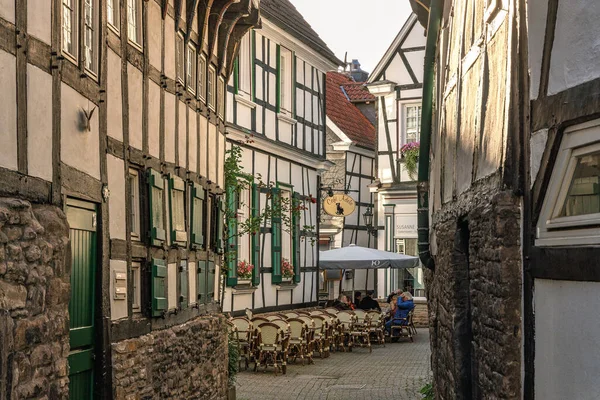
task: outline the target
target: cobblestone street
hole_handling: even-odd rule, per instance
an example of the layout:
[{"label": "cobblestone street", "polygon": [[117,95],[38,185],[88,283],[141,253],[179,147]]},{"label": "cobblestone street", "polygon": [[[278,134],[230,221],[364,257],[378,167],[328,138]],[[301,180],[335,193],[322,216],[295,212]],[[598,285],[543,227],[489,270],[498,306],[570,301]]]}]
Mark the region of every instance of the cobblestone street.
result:
[{"label": "cobblestone street", "polygon": [[271,368],[265,372],[261,369],[255,373],[251,370],[239,372],[237,383],[237,399],[244,400],[329,399],[371,399],[375,400],[400,399],[412,400],[420,398],[419,390],[426,383],[430,369],[430,355],[428,329],[419,329],[414,343],[404,341],[397,343],[387,343],[386,347],[374,346],[372,354],[362,348],[354,349],[352,353],[335,352],[327,359],[316,358],[314,365],[288,365],[287,374],[275,376]]}]

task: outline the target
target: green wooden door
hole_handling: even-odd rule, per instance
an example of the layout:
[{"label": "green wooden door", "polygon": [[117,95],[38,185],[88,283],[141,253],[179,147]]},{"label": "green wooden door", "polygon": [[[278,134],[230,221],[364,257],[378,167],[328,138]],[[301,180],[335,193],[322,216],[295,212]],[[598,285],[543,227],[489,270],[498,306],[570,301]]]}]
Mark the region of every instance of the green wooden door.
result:
[{"label": "green wooden door", "polygon": [[69,306],[70,322],[70,352],[69,357],[70,399],[91,399],[93,395],[94,369],[94,356],[95,318],[94,314],[95,302],[96,250],[97,243],[96,222],[96,210],[94,204],[71,199],[67,201],[67,218],[70,225],[71,257],[71,297]]}]

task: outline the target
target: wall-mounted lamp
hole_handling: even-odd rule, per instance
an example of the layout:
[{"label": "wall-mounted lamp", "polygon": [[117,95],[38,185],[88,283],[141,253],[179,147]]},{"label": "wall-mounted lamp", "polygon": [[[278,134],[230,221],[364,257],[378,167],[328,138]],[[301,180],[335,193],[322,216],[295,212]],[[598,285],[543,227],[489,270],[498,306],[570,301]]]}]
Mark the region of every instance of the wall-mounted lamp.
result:
[{"label": "wall-mounted lamp", "polygon": [[368,233],[372,234],[374,236],[378,235],[377,234],[377,229],[373,224],[373,220],[374,216],[370,206],[368,207],[366,211],[363,215],[364,223],[367,229]]}]

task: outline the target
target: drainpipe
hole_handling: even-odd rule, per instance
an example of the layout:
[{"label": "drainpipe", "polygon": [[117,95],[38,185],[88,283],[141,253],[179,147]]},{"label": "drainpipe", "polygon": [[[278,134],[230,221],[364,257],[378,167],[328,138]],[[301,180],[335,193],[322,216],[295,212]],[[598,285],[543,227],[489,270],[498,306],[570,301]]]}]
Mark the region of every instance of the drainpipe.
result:
[{"label": "drainpipe", "polygon": [[429,234],[429,176],[431,135],[432,127],[434,70],[437,41],[442,14],[443,0],[432,0],[430,5],[424,65],[422,108],[420,152],[418,174],[418,184],[417,188],[418,196],[418,247],[420,260],[425,267],[433,271],[436,267],[430,251]]}]

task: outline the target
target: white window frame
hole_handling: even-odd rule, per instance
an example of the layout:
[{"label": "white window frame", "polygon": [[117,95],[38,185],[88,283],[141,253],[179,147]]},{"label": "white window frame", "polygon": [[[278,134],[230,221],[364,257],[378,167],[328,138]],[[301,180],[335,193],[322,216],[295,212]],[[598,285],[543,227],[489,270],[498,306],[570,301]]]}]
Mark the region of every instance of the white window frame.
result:
[{"label": "white window frame", "polygon": [[[99,0],[82,0],[82,7],[84,15],[83,22],[83,40],[81,52],[85,71],[97,77],[99,64],[98,60],[99,46]],[[88,19],[88,11],[91,7],[91,14]],[[91,62],[87,59],[90,57],[92,58]]]},{"label": "white window frame", "polygon": [[216,94],[215,90],[216,82],[216,70],[211,64],[208,69],[207,80],[207,103],[209,108],[215,111],[216,101]]},{"label": "white window frame", "polygon": [[132,237],[139,240],[141,235],[141,231],[140,196],[140,185],[139,174],[137,170],[133,169],[129,169],[128,176],[130,187],[130,192],[129,205],[131,216],[131,224],[129,228]]},{"label": "white window frame", "polygon": [[[251,211],[250,207],[251,203],[251,194],[249,188],[245,187],[247,182],[242,182],[242,186],[239,191],[238,195],[237,214],[238,225],[244,223],[251,215]],[[251,262],[251,244],[250,242],[251,238],[250,234],[245,234],[245,235],[238,237],[237,260],[242,261]]]},{"label": "white window frame", "polygon": [[280,191],[281,203],[283,204],[285,198],[288,205],[285,220],[282,215],[281,232],[281,250],[282,258],[286,259],[292,264],[293,246],[293,236],[291,231],[292,227],[287,227],[284,222],[286,219],[291,222],[292,220],[291,206],[292,202],[292,191],[286,186],[280,186]]},{"label": "white window frame", "polygon": [[[404,145],[413,142],[420,142],[420,131],[421,127],[420,125],[422,114],[422,107],[421,103],[408,103],[403,105],[403,115],[404,137]],[[414,129],[411,129],[411,133],[414,132],[417,134],[415,140],[409,140],[409,129],[408,125],[409,109],[411,108],[415,108],[417,113],[416,120],[416,125]]]},{"label": "white window frame", "polygon": [[240,42],[240,49],[238,59],[238,94],[243,95],[249,98],[252,92],[252,60],[251,37],[251,33],[249,33],[244,36]]},{"label": "white window frame", "polygon": [[293,62],[292,64],[293,53],[288,49],[281,46],[280,49],[280,72],[279,70],[280,78],[280,111],[286,113],[291,114],[293,105],[292,98],[293,98],[292,81],[292,70]]},{"label": "white window frame", "polygon": [[[142,7],[141,0],[127,0],[127,28],[128,41],[140,49],[142,48]],[[131,37],[135,34],[135,38]],[[135,21],[133,18],[135,15]]]},{"label": "white window frame", "polygon": [[225,86],[225,82],[223,78],[219,76],[217,86],[217,112],[218,116],[222,119],[224,118],[225,102],[226,91]]},{"label": "white window frame", "polygon": [[[79,49],[78,51],[79,25],[79,6],[80,0],[62,0],[61,5],[61,46],[63,54],[76,63],[78,59]],[[71,51],[67,50],[66,39],[69,36],[71,40]],[[70,23],[68,28],[66,25],[65,14],[70,14]],[[70,27],[70,35],[67,35],[66,32]]]},{"label": "white window frame", "polygon": [[176,38],[175,57],[176,55],[176,79],[181,85],[185,85],[185,49],[184,38],[181,33],[177,33]]},{"label": "white window frame", "polygon": [[197,74],[197,66],[196,51],[195,46],[191,41],[187,46],[186,69],[186,74],[187,88],[192,94],[196,94]]},{"label": "white window frame", "polygon": [[118,34],[120,30],[120,0],[107,0],[107,19],[108,27],[114,30]]},{"label": "white window frame", "polygon": [[406,244],[405,239],[395,239],[395,252],[399,254],[403,254],[404,256],[406,249]]},{"label": "white window frame", "polygon": [[600,224],[600,213],[564,217],[560,217],[570,186],[578,158],[593,153],[600,151],[600,118],[568,128],[564,132],[560,149],[555,163],[538,222],[535,246],[567,246],[571,245],[588,246],[600,244],[600,229],[588,226]]},{"label": "white window frame", "polygon": [[137,262],[133,262],[131,266],[132,291],[132,313],[141,313],[141,270],[140,272],[141,265]]},{"label": "white window frame", "polygon": [[198,83],[198,98],[203,99],[201,100],[206,100],[207,80],[206,58],[204,54],[200,54],[198,58],[198,67],[197,71]]}]

